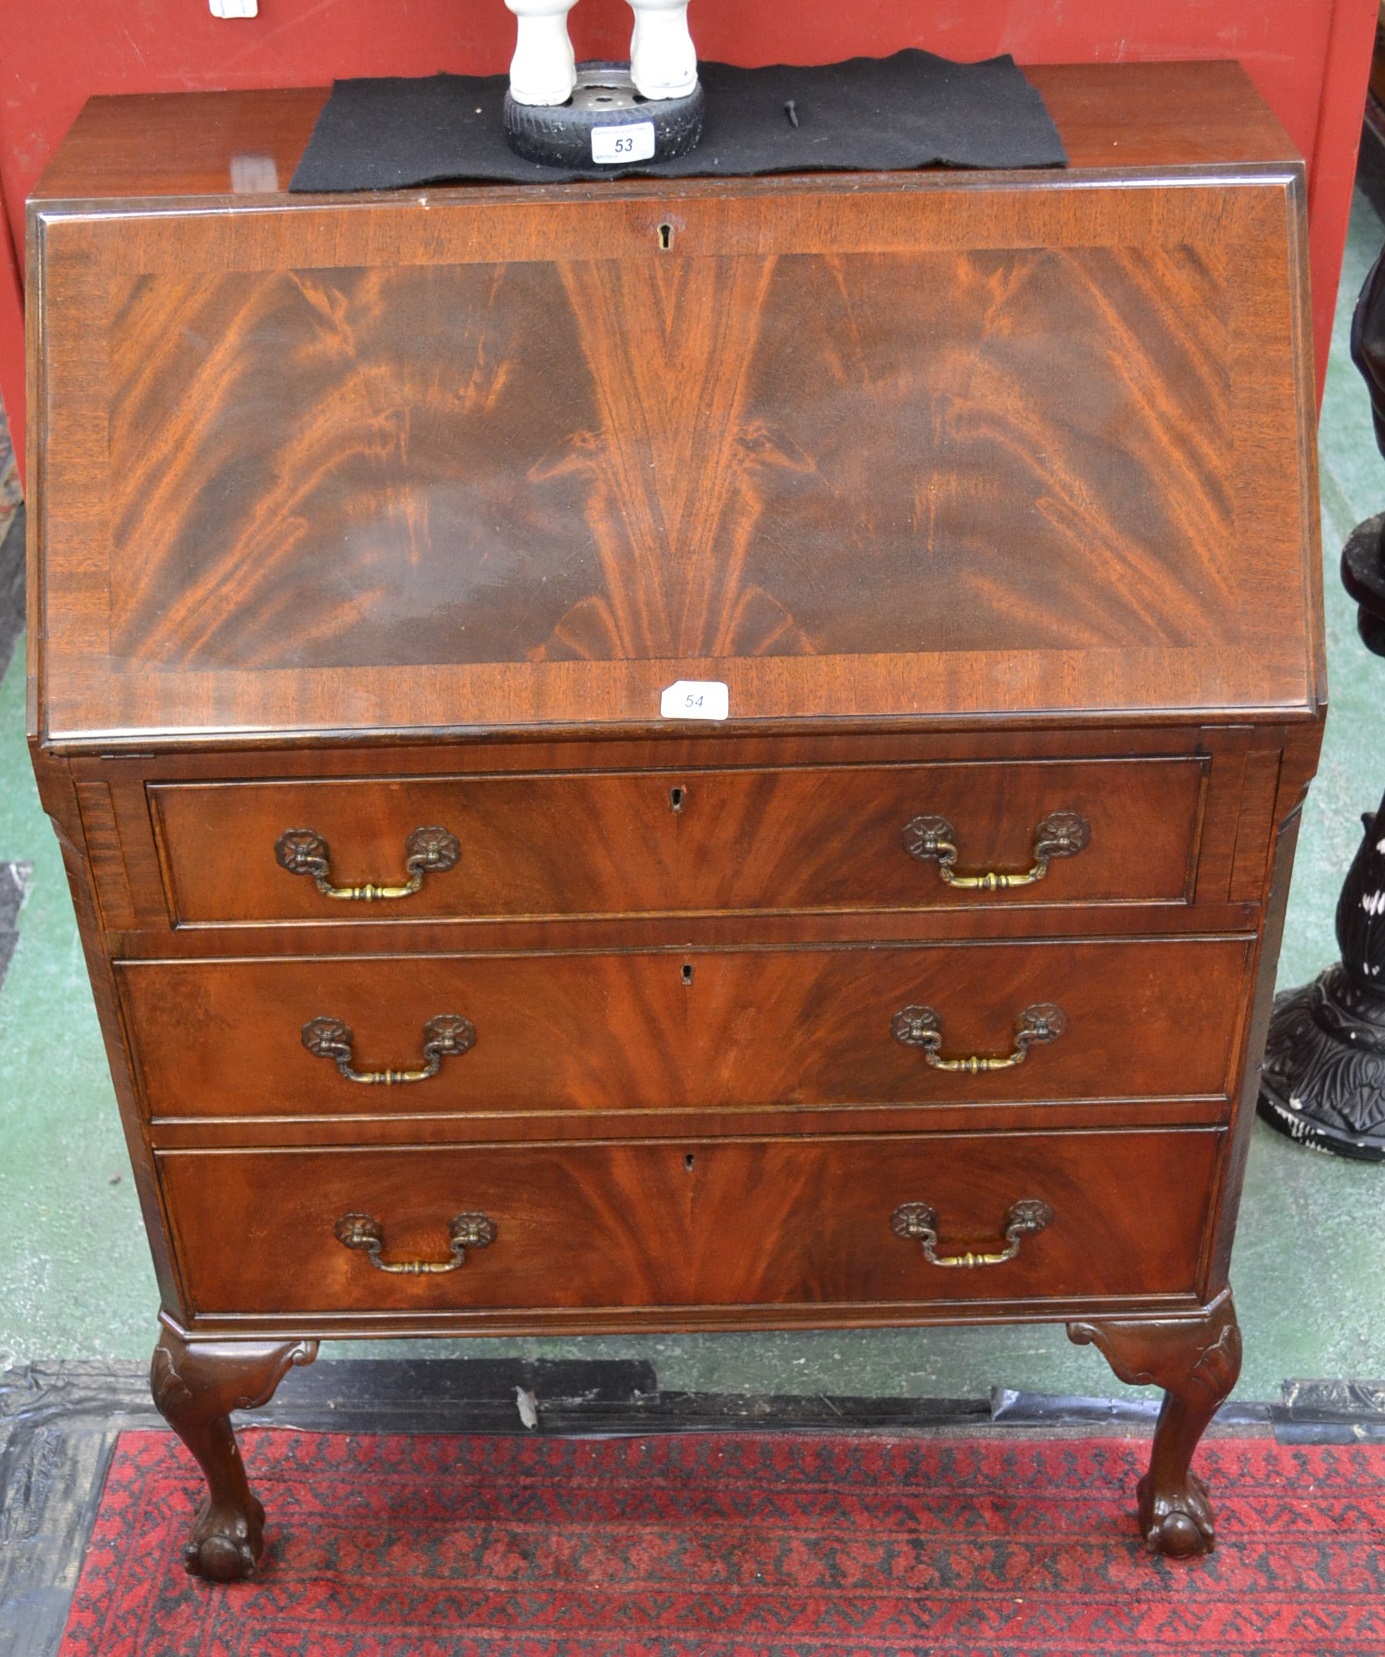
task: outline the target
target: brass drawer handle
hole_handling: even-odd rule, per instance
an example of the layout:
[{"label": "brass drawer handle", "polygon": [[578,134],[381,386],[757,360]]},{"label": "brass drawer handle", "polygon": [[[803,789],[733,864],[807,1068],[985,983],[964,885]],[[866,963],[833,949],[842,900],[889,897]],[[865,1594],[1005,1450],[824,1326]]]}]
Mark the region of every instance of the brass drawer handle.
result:
[{"label": "brass drawer handle", "polygon": [[489,1246],[496,1237],[496,1225],[486,1214],[471,1212],[457,1215],[450,1223],[449,1232],[450,1259],[443,1261],[410,1261],[390,1262],[383,1259],[384,1237],[382,1224],[370,1215],[355,1213],[349,1214],[337,1221],[334,1230],[337,1239],[347,1248],[366,1252],[372,1266],[383,1272],[406,1275],[429,1275],[450,1273],[465,1264],[467,1249],[480,1249]]},{"label": "brass drawer handle", "polygon": [[936,1010],[927,1006],[911,1005],[896,1013],[891,1022],[891,1035],[903,1045],[922,1050],[927,1064],[945,1071],[973,1074],[1014,1068],[1024,1062],[1032,1045],[1051,1043],[1066,1031],[1066,1015],[1055,1004],[1035,1004],[1024,1009],[1016,1020],[1013,1050],[1005,1056],[942,1057],[942,1021]]},{"label": "brass drawer handle", "polygon": [[423,1081],[437,1075],[444,1057],[464,1055],[476,1042],[476,1031],[468,1019],[456,1014],[442,1014],[428,1020],[423,1027],[423,1068],[408,1070],[388,1070],[373,1072],[359,1072],[352,1068],[354,1033],[342,1020],[327,1016],[314,1017],[302,1027],[301,1041],[310,1053],[333,1060],[342,1076],[349,1081],[372,1085],[393,1085]]},{"label": "brass drawer handle", "polygon": [[905,851],[921,861],[937,861],[940,878],[951,887],[989,891],[1002,890],[1036,884],[1046,876],[1051,858],[1074,856],[1089,844],[1091,831],[1088,821],[1075,811],[1063,810],[1044,817],[1034,830],[1033,865],[1027,872],[964,875],[954,872],[958,855],[956,828],[946,818],[934,815],[917,816],[904,827],[902,839]]},{"label": "brass drawer handle", "polygon": [[442,827],[422,827],[414,830],[405,841],[405,869],[410,879],[404,885],[340,887],[333,885],[330,876],[330,849],[327,841],[310,828],[286,830],[275,844],[275,854],[279,865],[292,874],[311,876],[319,891],[327,898],[368,902],[401,899],[420,891],[425,874],[445,872],[456,864],[460,855],[459,841],[452,833]]},{"label": "brass drawer handle", "polygon": [[1000,1265],[1017,1257],[1022,1238],[1047,1228],[1054,1218],[1053,1210],[1042,1200],[1030,1198],[1017,1201],[1007,1210],[1004,1236],[1007,1247],[1002,1251],[977,1253],[970,1251],[944,1255],[938,1255],[938,1216],[933,1208],[923,1203],[905,1203],[896,1208],[890,1218],[891,1230],[902,1239],[920,1242],[926,1261],[938,1267],[972,1267]]}]

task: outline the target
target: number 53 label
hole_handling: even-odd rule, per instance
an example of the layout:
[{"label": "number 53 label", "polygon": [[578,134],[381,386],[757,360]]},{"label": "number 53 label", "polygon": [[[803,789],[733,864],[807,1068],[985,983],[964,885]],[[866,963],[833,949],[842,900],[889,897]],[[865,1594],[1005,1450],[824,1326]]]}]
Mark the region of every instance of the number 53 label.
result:
[{"label": "number 53 label", "polygon": [[711,720],[720,721],[727,719],[729,714],[729,692],[726,683],[714,681],[679,681],[662,691],[660,709],[661,717],[667,719]]},{"label": "number 53 label", "polygon": [[592,161],[599,164],[630,163],[653,158],[656,150],[655,124],[650,121],[621,126],[594,127],[591,133]]}]

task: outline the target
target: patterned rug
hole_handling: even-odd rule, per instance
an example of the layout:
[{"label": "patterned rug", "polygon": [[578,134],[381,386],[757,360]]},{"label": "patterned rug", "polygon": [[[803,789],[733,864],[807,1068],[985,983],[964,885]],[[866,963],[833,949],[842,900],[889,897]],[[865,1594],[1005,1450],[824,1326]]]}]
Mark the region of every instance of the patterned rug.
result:
[{"label": "patterned rug", "polygon": [[254,1582],[214,1587],[184,1575],[180,1544],[200,1486],[189,1459],[170,1434],[128,1431],[118,1442],[60,1657],[884,1657],[1169,1657],[1356,1657],[1385,1652],[1385,1446],[1282,1447],[1267,1438],[1209,1439],[1198,1454],[1218,1505],[1219,1547],[1209,1559],[1176,1563],[1146,1554],[1129,1517],[1134,1484],[1149,1450],[1145,1440],[1030,1440],[718,1434],[612,1439],[363,1436],[244,1430],[247,1468],[270,1513],[266,1556]]}]

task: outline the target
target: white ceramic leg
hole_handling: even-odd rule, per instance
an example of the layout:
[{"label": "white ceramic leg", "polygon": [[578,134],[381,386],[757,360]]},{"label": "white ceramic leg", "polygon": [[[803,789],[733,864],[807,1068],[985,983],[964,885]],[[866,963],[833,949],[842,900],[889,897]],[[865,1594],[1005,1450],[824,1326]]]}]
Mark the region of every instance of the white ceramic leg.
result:
[{"label": "white ceramic leg", "polygon": [[574,53],[567,31],[567,15],[577,0],[504,0],[507,7],[518,18],[516,48],[510,67],[510,92],[516,103],[534,106],[552,106],[564,104],[572,94],[576,77]]},{"label": "white ceramic leg", "polygon": [[659,100],[686,97],[693,91],[697,80],[697,57],[687,24],[688,0],[629,0],[635,15],[631,49],[631,74],[637,91],[646,98]]}]

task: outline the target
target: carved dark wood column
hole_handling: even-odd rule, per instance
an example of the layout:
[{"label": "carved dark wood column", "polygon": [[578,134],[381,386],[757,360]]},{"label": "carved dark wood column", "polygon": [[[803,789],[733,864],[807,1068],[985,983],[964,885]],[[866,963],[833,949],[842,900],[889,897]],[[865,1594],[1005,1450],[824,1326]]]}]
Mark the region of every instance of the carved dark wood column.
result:
[{"label": "carved dark wood column", "polygon": [[1273,1126],[1306,1144],[1363,1160],[1385,1159],[1385,802],[1384,798],[1375,814],[1363,814],[1364,837],[1343,884],[1336,912],[1336,935],[1342,959],[1311,984],[1277,995],[1269,1032],[1259,1097],[1259,1115]]},{"label": "carved dark wood column", "polygon": [[[1345,879],[1335,915],[1340,961],[1311,984],[1278,995],[1268,1035],[1258,1112],[1272,1126],[1309,1146],[1364,1160],[1385,1159],[1385,797],[1375,813],[1363,815],[1363,840]],[[1374,653],[1385,657],[1385,513],[1356,526],[1343,550],[1340,579],[1358,606],[1358,628],[1364,644]],[[1370,390],[1377,445],[1385,455],[1385,253],[1367,276],[1353,317],[1352,354]]]},{"label": "carved dark wood column", "polygon": [[218,1581],[238,1580],[253,1576],[262,1550],[264,1508],[249,1488],[228,1412],[266,1405],[289,1367],[311,1363],[319,1351],[317,1341],[278,1343],[238,1342],[191,1342],[165,1327],[161,1332],[151,1363],[151,1386],[155,1404],[196,1459],[207,1479],[208,1495],[198,1511],[183,1555],[188,1572]]},{"label": "carved dark wood column", "polygon": [[1215,1538],[1213,1513],[1204,1482],[1190,1471],[1191,1458],[1204,1431],[1238,1379],[1241,1361],[1241,1336],[1229,1290],[1199,1317],[1075,1322],[1068,1325],[1069,1338],[1079,1344],[1094,1343],[1107,1359],[1117,1377],[1128,1384],[1161,1386],[1166,1393],[1156,1428],[1149,1470],[1137,1486],[1139,1527],[1152,1548],[1177,1558],[1211,1551]]}]

